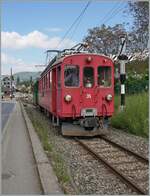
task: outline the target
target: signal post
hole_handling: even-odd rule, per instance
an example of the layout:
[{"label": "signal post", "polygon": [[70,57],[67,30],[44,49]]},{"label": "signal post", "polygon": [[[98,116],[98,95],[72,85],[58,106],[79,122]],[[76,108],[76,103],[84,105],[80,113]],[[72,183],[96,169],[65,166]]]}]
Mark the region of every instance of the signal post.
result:
[{"label": "signal post", "polygon": [[120,90],[121,100],[120,107],[120,111],[123,111],[125,107],[125,82],[126,78],[125,65],[128,59],[128,58],[125,53],[126,47],[126,41],[125,43],[126,39],[124,35],[122,38],[121,36],[121,48],[120,53],[118,57],[118,58],[120,65],[120,83],[121,87]]}]

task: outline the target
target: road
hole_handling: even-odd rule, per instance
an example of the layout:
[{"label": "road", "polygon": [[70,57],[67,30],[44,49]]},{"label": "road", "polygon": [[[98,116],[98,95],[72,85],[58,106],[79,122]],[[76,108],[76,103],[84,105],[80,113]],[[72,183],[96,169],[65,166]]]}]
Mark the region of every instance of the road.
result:
[{"label": "road", "polygon": [[12,112],[15,105],[15,102],[2,102],[2,120],[1,118],[2,122],[1,120],[2,124],[2,131],[3,131],[7,121],[8,121],[9,116],[11,112]]},{"label": "road", "polygon": [[[17,104],[11,103],[13,104],[3,104],[3,128],[8,118],[11,111],[13,111],[10,117],[7,126],[4,127],[5,132],[4,136],[2,140],[2,194],[15,194],[13,195],[20,194],[18,195],[25,194],[42,194],[42,190],[40,182],[36,164],[34,158],[31,144],[27,128],[18,102],[15,103]],[[14,104],[15,106],[14,110],[13,110]]]}]

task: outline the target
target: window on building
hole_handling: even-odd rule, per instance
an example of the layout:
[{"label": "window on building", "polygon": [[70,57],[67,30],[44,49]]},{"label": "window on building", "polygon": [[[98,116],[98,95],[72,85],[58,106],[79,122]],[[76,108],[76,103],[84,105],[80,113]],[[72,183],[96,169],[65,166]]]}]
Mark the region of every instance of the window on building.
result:
[{"label": "window on building", "polygon": [[64,75],[64,82],[66,87],[78,87],[79,85],[79,67],[76,65],[67,65],[65,66]]},{"label": "window on building", "polygon": [[94,83],[94,69],[91,67],[85,67],[83,71],[83,81],[84,87],[91,88],[93,87]]},{"label": "window on building", "polygon": [[111,67],[107,66],[99,66],[98,69],[98,85],[104,87],[110,87],[111,85]]}]

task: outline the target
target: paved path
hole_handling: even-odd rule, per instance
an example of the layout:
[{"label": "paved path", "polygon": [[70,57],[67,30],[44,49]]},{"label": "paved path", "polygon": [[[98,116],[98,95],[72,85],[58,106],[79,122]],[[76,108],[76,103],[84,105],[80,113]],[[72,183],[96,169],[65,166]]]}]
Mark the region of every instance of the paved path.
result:
[{"label": "paved path", "polygon": [[2,124],[2,132],[3,130],[5,125],[8,120],[10,114],[13,110],[15,103],[16,102],[2,102],[2,120],[1,118],[2,122],[1,120]]},{"label": "paved path", "polygon": [[16,105],[10,120],[7,128],[6,133],[2,141],[2,194],[42,194],[41,188],[34,158],[33,159],[33,154],[31,144],[29,138],[28,132],[26,128],[25,122],[22,116],[19,103],[16,103]]}]

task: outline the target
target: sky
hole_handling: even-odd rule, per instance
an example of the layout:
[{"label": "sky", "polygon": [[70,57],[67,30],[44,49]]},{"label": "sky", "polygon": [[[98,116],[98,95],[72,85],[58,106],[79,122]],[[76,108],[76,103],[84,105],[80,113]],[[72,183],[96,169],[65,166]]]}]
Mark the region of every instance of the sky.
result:
[{"label": "sky", "polygon": [[132,15],[123,13],[127,6],[127,2],[122,0],[123,1],[102,1],[91,0],[89,5],[86,11],[78,24],[76,23],[72,29],[67,35],[63,41],[62,40],[64,36],[69,28],[85,7],[89,1],[82,0],[78,1],[56,0],[46,0],[21,0],[23,1],[15,0],[2,0],[1,3],[1,43],[1,54],[2,74],[10,74],[10,68],[12,67],[14,73],[22,71],[42,71],[45,67],[36,67],[35,65],[45,64],[46,55],[45,52],[48,49],[60,49],[69,48],[82,41],[87,34],[89,29],[102,24],[113,26],[116,24],[129,23],[129,27],[131,27],[133,20]]}]

